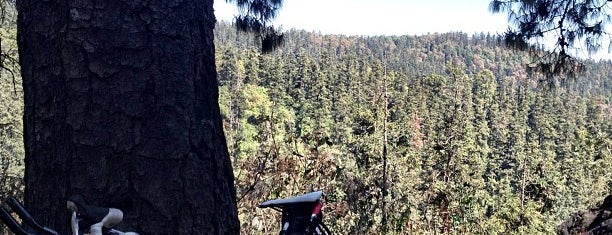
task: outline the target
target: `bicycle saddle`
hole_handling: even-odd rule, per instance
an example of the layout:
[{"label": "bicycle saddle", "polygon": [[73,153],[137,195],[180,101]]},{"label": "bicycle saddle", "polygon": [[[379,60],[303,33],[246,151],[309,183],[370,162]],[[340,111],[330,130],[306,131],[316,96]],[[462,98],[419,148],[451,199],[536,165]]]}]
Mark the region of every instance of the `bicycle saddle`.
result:
[{"label": "bicycle saddle", "polygon": [[281,199],[277,199],[266,201],[259,205],[260,208],[275,207],[281,207],[289,205],[304,203],[313,203],[319,201],[323,194],[323,192],[321,191],[315,191],[317,192],[313,192],[294,197],[290,198]]}]

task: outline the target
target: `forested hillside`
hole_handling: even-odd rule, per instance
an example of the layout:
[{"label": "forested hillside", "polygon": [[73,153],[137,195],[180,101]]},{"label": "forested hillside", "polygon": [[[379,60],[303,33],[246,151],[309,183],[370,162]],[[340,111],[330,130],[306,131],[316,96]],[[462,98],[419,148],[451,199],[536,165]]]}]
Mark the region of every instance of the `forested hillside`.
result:
[{"label": "forested hillside", "polygon": [[[587,71],[575,78],[551,84],[539,82],[538,75],[526,72],[527,55],[500,46],[496,36],[484,34],[472,35],[453,33],[416,36],[368,37],[329,35],[293,30],[287,31],[285,45],[272,54],[261,54],[253,39],[245,35],[237,35],[233,27],[225,23],[219,23],[216,34],[217,67],[220,85],[220,101],[229,149],[234,168],[240,217],[244,234],[273,234],[278,227],[279,214],[256,208],[260,202],[277,197],[288,197],[319,189],[326,192],[325,222],[338,234],[384,234],[416,234],[429,233],[524,234],[553,233],[556,226],[571,213],[596,203],[612,192],[612,112],[610,105],[612,94],[612,62],[586,61]],[[22,122],[23,96],[18,71],[10,61],[4,59],[2,66],[13,67],[15,75],[3,69],[0,80],[0,183],[2,196],[21,193],[23,146]],[[15,24],[2,24],[2,50],[16,56]]]},{"label": "forested hillside", "polygon": [[237,34],[232,26],[220,22],[216,34],[217,66],[220,84],[220,102],[229,149],[234,166],[242,231],[246,234],[258,233],[270,234],[278,228],[279,214],[256,208],[259,203],[271,198],[286,197],[320,189],[326,193],[325,221],[339,234],[414,234],[433,233],[478,234],[525,234],[554,233],[556,226],[572,212],[596,203],[612,192],[612,129],[610,101],[612,94],[612,62],[586,61],[587,71],[574,79],[559,79],[553,84],[539,82],[538,74],[529,74],[525,68],[530,59],[526,54],[503,48],[494,35],[453,33],[410,36],[367,37],[330,35],[294,30],[287,31],[285,45],[271,54],[261,54],[252,38]]}]

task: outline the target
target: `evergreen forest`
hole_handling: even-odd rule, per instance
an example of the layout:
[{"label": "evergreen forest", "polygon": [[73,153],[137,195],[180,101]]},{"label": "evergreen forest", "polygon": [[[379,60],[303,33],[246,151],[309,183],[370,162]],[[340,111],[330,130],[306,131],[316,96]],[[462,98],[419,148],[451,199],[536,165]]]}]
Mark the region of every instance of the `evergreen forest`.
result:
[{"label": "evergreen forest", "polygon": [[[612,61],[584,61],[586,70],[575,77],[551,80],[531,72],[525,67],[530,61],[529,54],[505,48],[497,35],[482,34],[470,35],[458,32],[417,36],[347,36],[292,30],[285,32],[285,44],[272,53],[262,54],[253,37],[238,33],[230,23],[219,22],[215,33],[216,61],[220,91],[219,97],[228,148],[233,165],[241,230],[245,234],[273,234],[278,230],[280,213],[256,207],[263,201],[281,197],[289,197],[317,190],[325,191],[325,223],[337,234],[553,234],[559,223],[575,211],[594,205],[612,192]],[[2,58],[0,84],[0,197],[22,194],[23,150],[23,94],[16,59],[15,24],[2,24],[2,50],[14,58]]]},{"label": "evergreen forest", "polygon": [[525,69],[531,58],[527,53],[510,50],[503,46],[498,36],[486,34],[469,35],[459,32],[418,36],[347,36],[292,30],[285,33],[285,45],[271,54],[262,54],[252,38],[236,32],[233,26],[221,21],[216,32],[217,67],[220,90],[220,103],[229,150],[233,163],[242,233],[271,234],[278,230],[281,213],[257,208],[258,204],[269,199],[294,196],[316,190],[325,191],[325,222],[338,234],[554,234],[556,226],[573,212],[601,201],[605,195],[612,193],[612,129],[610,101],[612,88],[612,61],[585,61],[587,70],[578,76],[551,80]]}]

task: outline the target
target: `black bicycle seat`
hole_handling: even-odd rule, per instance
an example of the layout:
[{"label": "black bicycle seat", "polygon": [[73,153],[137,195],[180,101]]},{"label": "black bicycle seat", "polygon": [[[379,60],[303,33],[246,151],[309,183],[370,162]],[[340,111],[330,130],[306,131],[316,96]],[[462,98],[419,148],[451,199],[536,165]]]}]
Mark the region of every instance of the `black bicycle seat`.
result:
[{"label": "black bicycle seat", "polygon": [[84,197],[81,195],[72,195],[68,200],[67,205],[68,209],[72,210],[76,210],[78,218],[83,220],[88,228],[92,224],[98,223],[102,221],[109,213],[110,209],[105,207],[101,207],[90,205],[86,202]]},{"label": "black bicycle seat", "polygon": [[267,201],[259,205],[260,208],[275,207],[282,207],[290,205],[306,203],[313,203],[319,201],[323,194],[323,192],[321,191],[317,191],[295,197],[282,199],[276,199]]}]

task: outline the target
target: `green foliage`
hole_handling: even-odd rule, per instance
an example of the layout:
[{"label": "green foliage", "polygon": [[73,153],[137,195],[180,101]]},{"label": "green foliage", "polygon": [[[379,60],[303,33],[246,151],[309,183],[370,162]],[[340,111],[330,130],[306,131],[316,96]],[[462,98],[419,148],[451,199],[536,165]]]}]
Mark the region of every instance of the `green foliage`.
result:
[{"label": "green foliage", "polygon": [[[0,57],[0,200],[8,196],[14,196],[21,197],[23,190],[23,173],[24,167],[23,162],[24,156],[23,133],[23,94],[17,61],[16,30],[14,26],[14,18],[11,18],[11,12],[5,12],[13,8],[7,8],[7,2],[3,1],[0,4],[2,7],[2,23],[0,29],[0,46],[1,50]],[[0,233],[6,232],[3,228],[4,224],[0,224]]]},{"label": "green foliage", "polygon": [[[541,90],[538,83],[528,78],[522,66],[528,59],[528,54],[504,49],[497,45],[495,37],[483,34],[470,36],[458,33],[439,34],[416,37],[353,37],[289,31],[287,45],[271,54],[261,54],[245,39],[228,32],[229,26],[221,22],[217,32],[218,58],[231,56],[231,60],[220,61],[221,100],[227,138],[233,153],[243,233],[270,234],[278,229],[279,215],[255,208],[257,204],[271,198],[286,197],[319,189],[326,191],[325,220],[335,232],[345,234],[409,234],[440,233],[465,234],[553,234],[555,226],[571,212],[592,203],[611,191],[610,114],[610,62],[588,63],[584,78],[575,80],[555,90]],[[384,179],[383,151],[386,142],[387,153],[386,183]],[[382,225],[386,213],[387,225]]]},{"label": "green foliage", "polygon": [[[15,40],[16,36],[16,17],[15,2],[12,0],[0,0],[0,49],[0,71],[8,73],[1,75],[5,77],[8,76],[14,77],[16,72],[18,74],[17,57],[17,49]],[[13,84],[15,81],[13,78]]]},{"label": "green foliage", "polygon": [[21,87],[20,77],[16,77],[16,82],[14,86],[10,75],[6,72],[2,72],[2,79],[0,81],[0,199],[9,195],[20,196],[23,189],[22,180],[24,167],[23,162],[24,155],[23,134],[22,135],[23,125],[22,119],[23,111],[23,95]]},{"label": "green foliage", "polygon": [[23,136],[22,132],[23,128],[22,116],[23,114],[23,95],[17,62],[16,30],[13,23],[15,19],[11,7],[13,2],[3,0],[0,4],[2,7],[2,23],[0,29],[1,54],[0,69],[0,199],[10,195],[14,195],[19,196],[23,190],[21,181],[23,174],[23,159],[24,155]]}]

